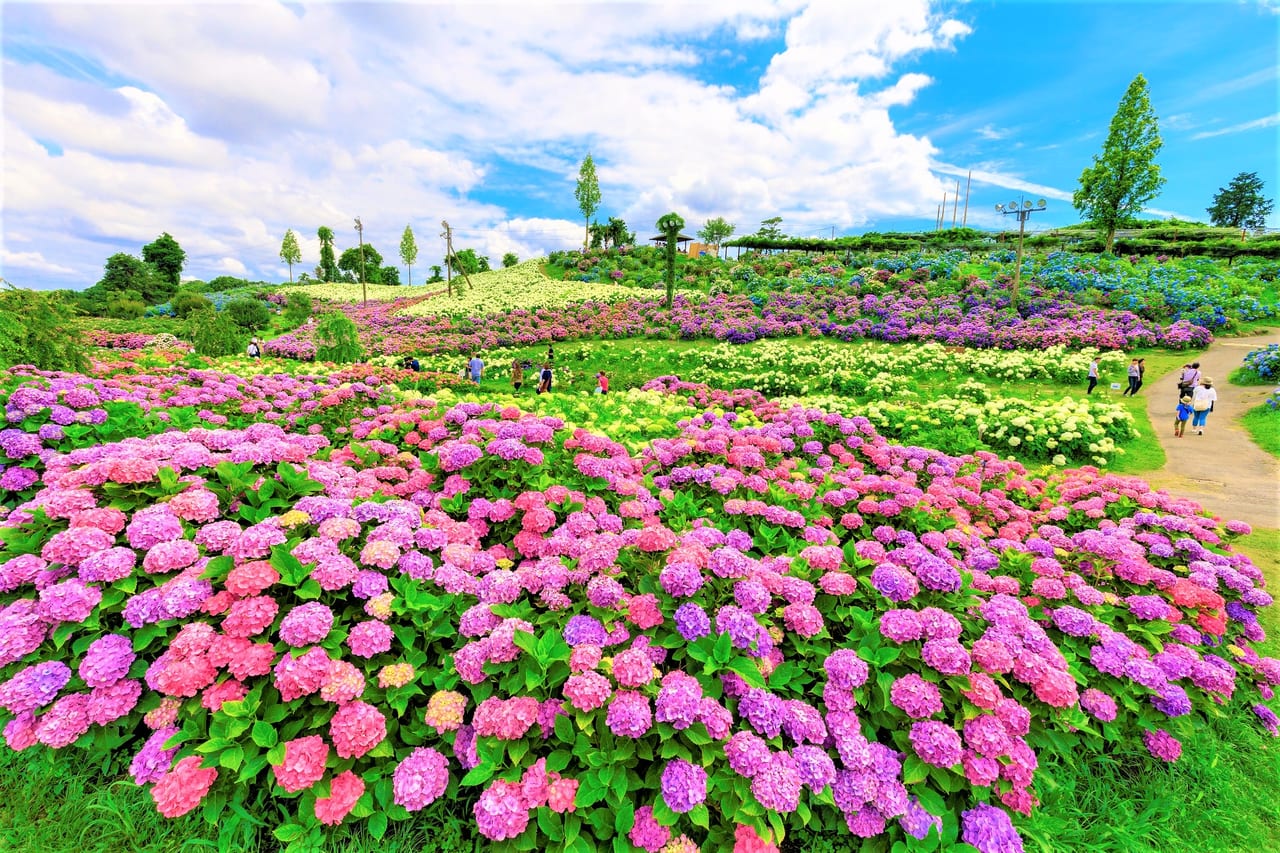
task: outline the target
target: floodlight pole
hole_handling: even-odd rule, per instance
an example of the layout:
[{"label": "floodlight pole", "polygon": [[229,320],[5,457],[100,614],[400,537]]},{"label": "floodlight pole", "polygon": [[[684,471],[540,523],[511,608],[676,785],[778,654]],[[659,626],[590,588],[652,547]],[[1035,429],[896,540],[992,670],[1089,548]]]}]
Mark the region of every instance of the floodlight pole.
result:
[{"label": "floodlight pole", "polygon": [[1016,215],[1020,226],[1014,279],[1011,290],[1011,305],[1016,312],[1018,306],[1018,295],[1023,254],[1023,243],[1025,231],[1025,223],[1032,213],[1046,210],[1046,203],[1043,198],[1034,203],[1022,199],[1018,202],[1011,202],[1006,205],[1002,204],[995,205],[997,212],[1006,215]]},{"label": "floodlight pole", "polygon": [[362,294],[363,304],[367,306],[367,287],[365,277],[365,264],[363,246],[363,227],[360,217],[355,217],[355,228],[358,232],[360,245],[360,277],[362,288]]}]

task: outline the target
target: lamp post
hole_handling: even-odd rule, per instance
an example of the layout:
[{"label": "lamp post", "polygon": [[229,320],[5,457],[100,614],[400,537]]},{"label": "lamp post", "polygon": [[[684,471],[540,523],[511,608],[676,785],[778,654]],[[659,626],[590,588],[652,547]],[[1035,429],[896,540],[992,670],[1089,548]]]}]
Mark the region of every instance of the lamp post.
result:
[{"label": "lamp post", "polygon": [[362,296],[363,304],[367,306],[367,287],[365,279],[365,265],[363,247],[363,226],[360,217],[356,217],[354,226],[358,233],[359,237],[360,265],[360,279],[362,287]]},{"label": "lamp post", "polygon": [[1018,292],[1023,254],[1023,242],[1025,231],[1025,223],[1032,213],[1046,210],[1046,202],[1042,197],[1034,203],[1030,200],[1012,201],[1007,204],[995,204],[996,211],[1004,215],[1016,215],[1020,224],[1015,273],[1011,293],[1011,305],[1016,311],[1018,306]]}]

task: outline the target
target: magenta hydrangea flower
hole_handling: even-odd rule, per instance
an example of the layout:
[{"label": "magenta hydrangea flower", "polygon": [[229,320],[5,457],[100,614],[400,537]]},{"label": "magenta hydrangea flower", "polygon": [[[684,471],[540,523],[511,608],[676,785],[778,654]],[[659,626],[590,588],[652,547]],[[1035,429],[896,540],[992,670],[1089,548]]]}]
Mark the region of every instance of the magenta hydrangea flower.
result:
[{"label": "magenta hydrangea flower", "polygon": [[961,737],[949,724],[935,721],[925,721],[912,724],[910,732],[910,740],[913,748],[919,757],[926,763],[937,767],[948,768],[960,763],[963,752]]},{"label": "magenta hydrangea flower", "polygon": [[1143,731],[1143,740],[1149,754],[1166,762],[1172,763],[1180,758],[1182,750],[1182,744],[1165,730]]},{"label": "magenta hydrangea flower", "polygon": [[520,786],[516,783],[496,779],[480,796],[473,809],[479,830],[488,840],[499,841],[514,838],[524,831],[529,822],[529,811],[525,806]]},{"label": "magenta hydrangea flower", "polygon": [[436,750],[419,746],[397,766],[393,774],[393,801],[411,812],[418,811],[436,800],[444,794],[449,782],[447,758]]},{"label": "magenta hydrangea flower", "polygon": [[664,768],[661,779],[661,788],[663,799],[672,810],[678,813],[685,813],[705,801],[707,793],[707,773],[703,768],[681,759],[672,759]]},{"label": "magenta hydrangea flower", "polygon": [[295,607],[282,619],[279,629],[280,639],[292,646],[299,647],[311,645],[321,642],[329,633],[333,626],[334,618],[332,610],[321,602],[309,602]]},{"label": "magenta hydrangea flower", "polygon": [[367,659],[390,650],[394,635],[391,627],[381,621],[373,620],[367,620],[356,624],[350,629],[346,642],[352,653],[359,657]]},{"label": "magenta hydrangea flower", "polygon": [[900,709],[913,719],[925,719],[942,711],[943,705],[940,691],[937,686],[914,673],[910,673],[895,680],[890,688],[890,697],[892,704]]},{"label": "magenta hydrangea flower", "polygon": [[[648,696],[634,691],[618,691],[610,701],[606,717],[606,724],[615,735],[622,737],[639,738],[648,732],[652,725],[652,713]],[[591,675],[594,673],[585,673],[582,675]]]},{"label": "magenta hydrangea flower", "polygon": [[387,733],[385,716],[373,706],[363,701],[357,701],[341,706],[330,721],[330,736],[338,755],[343,758],[353,758],[365,755],[385,739]]},{"label": "magenta hydrangea flower", "polygon": [[629,840],[638,847],[651,853],[657,853],[667,844],[671,837],[671,832],[669,828],[661,824],[653,817],[653,806],[644,806],[636,809],[632,828],[628,834]]}]

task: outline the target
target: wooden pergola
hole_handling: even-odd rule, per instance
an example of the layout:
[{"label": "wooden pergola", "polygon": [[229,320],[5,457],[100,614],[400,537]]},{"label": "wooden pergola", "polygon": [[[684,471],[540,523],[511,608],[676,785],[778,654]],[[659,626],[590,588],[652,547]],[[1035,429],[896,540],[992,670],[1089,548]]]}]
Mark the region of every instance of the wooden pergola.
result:
[{"label": "wooden pergola", "polygon": [[[677,249],[682,252],[687,251],[687,244],[691,242],[692,238],[686,235],[681,234],[677,236]],[[655,243],[655,245],[666,245],[666,235],[661,234],[650,238],[649,242]]]}]

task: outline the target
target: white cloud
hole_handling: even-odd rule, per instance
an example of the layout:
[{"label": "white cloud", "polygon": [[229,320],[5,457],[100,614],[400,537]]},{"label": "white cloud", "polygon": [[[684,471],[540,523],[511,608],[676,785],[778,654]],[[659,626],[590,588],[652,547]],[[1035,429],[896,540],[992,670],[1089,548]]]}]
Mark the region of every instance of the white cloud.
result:
[{"label": "white cloud", "polygon": [[[23,272],[33,272],[63,274],[75,273],[73,269],[62,265],[50,262],[39,252],[15,252],[4,248],[0,253],[0,277],[4,277],[12,283],[22,286],[21,276]],[[19,273],[14,273],[15,268]]]},{"label": "white cloud", "polygon": [[977,184],[984,184],[1014,190],[1032,196],[1070,202],[1073,194],[1067,191],[1031,182],[1016,176],[981,168],[971,169],[944,163],[935,163],[934,168],[941,173],[958,177],[965,177],[972,173],[972,181]]},{"label": "white cloud", "polygon": [[1008,131],[1003,129],[997,128],[989,123],[977,129],[977,133],[982,139],[993,141],[1004,139],[1008,136]]},{"label": "white cloud", "polygon": [[1205,131],[1192,135],[1191,139],[1197,140],[1276,126],[1280,124],[1280,112],[1272,115],[1222,128],[1211,131]]},{"label": "white cloud", "polygon": [[[189,254],[185,273],[201,279],[228,272],[274,281],[288,277],[277,253],[285,228],[294,228],[304,257],[294,276],[317,265],[319,225],[334,229],[339,251],[356,243],[352,217],[362,216],[367,239],[393,264],[406,221],[417,232],[421,266],[442,255],[436,235],[444,218],[496,262],[508,250],[522,257],[578,243],[583,225],[573,222],[571,197],[578,164],[588,149],[596,156],[605,204],[600,216],[622,215],[643,238],[659,215],[675,208],[695,227],[711,216],[725,216],[744,228],[777,213],[794,232],[832,225],[843,231],[885,216],[928,216],[945,185],[930,167],[937,151],[927,138],[899,132],[890,112],[911,103],[931,78],[919,73],[895,73],[895,64],[922,51],[950,49],[970,28],[940,14],[926,1],[745,0],[680,5],[404,4],[37,6],[6,8],[6,37],[73,47],[87,67],[106,69],[114,82],[96,85],[84,73],[68,79],[33,62],[5,60],[4,173],[6,223],[21,222],[33,250],[56,258],[66,285],[85,286],[98,279],[107,254],[138,249],[166,230]],[[760,78],[737,88],[704,82],[701,41],[712,33],[744,42],[782,35],[786,43]]]}]

